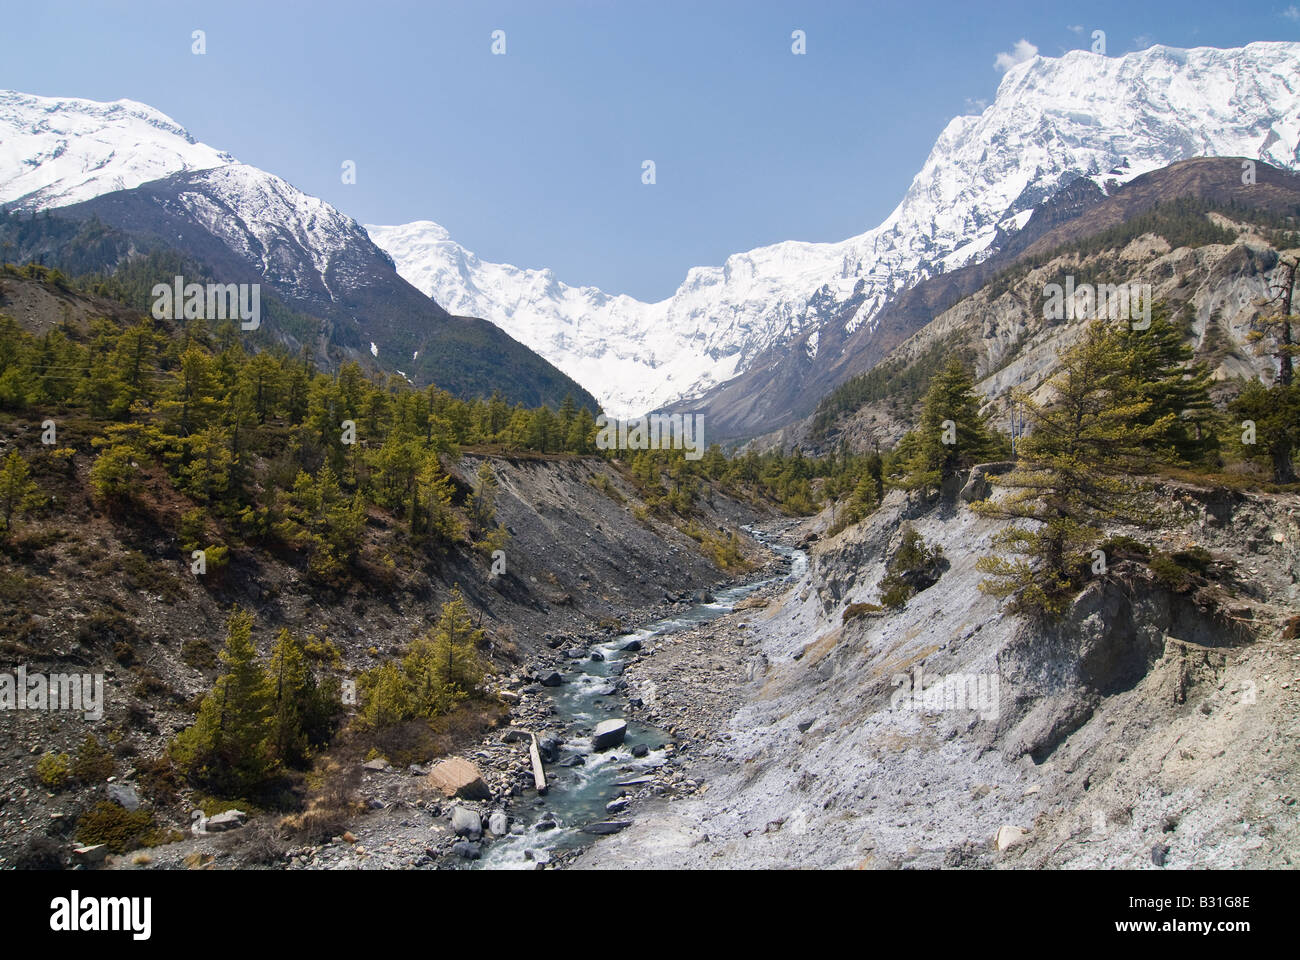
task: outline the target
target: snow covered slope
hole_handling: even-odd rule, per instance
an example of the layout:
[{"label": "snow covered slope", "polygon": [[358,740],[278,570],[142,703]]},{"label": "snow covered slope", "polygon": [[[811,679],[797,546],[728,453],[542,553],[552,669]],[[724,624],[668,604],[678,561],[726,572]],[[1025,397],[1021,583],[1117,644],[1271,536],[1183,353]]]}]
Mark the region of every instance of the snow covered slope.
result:
[{"label": "snow covered slope", "polygon": [[[1235,49],[1157,47],[1113,59],[1078,50],[1058,58],[1036,57],[1006,72],[994,103],[981,114],[951,120],[893,214],[875,229],[838,243],[786,242],[730,256],[722,267],[694,267],[671,298],[654,304],[561,283],[551,272],[482,262],[431,221],[366,228],[410,282],[451,311],[488,318],[593,390],[611,412],[631,414],[704,392],[745,370],[762,351],[833,321],[850,333],[868,325],[890,297],[926,278],[989,256],[999,238],[1022,227],[1036,204],[1081,176],[1122,182],[1182,159],[1200,156],[1246,156],[1293,169],[1300,165],[1300,43],[1268,42]],[[824,348],[808,361],[829,364],[837,358]],[[844,303],[856,295],[861,305],[845,317]]]},{"label": "snow covered slope", "polygon": [[55,264],[66,255],[82,269],[111,271],[142,249],[162,247],[195,259],[224,282],[263,282],[276,300],[278,321],[267,323],[266,332],[293,350],[309,345],[324,362],[364,359],[421,384],[431,382],[464,397],[500,390],[512,401],[558,406],[567,395],[592,408],[596,403],[583,387],[485,320],[452,317],[398,275],[390,259],[355,220],[273,174],[235,161],[230,155],[194,141],[179,124],[148,106],[125,100],[109,103],[0,92],[0,204],[27,210],[53,210],[53,220],[66,224],[93,217],[110,230],[94,250],[79,249],[75,233],[57,224],[29,235],[13,255]]},{"label": "snow covered slope", "polygon": [[0,205],[13,203],[24,208],[63,206],[116,190],[129,189],[180,171],[210,169],[235,162],[233,156],[196,141],[178,124],[152,107],[127,99],[108,103],[72,98],[48,98],[0,89]]}]

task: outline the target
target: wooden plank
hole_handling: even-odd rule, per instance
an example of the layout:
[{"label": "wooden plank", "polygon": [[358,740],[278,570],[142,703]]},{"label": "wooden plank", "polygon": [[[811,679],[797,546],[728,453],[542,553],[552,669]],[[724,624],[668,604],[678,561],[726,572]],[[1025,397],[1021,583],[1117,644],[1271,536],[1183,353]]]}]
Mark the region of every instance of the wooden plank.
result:
[{"label": "wooden plank", "polygon": [[547,793],[546,779],[539,751],[537,735],[533,733],[531,737],[529,750],[536,790],[541,796]]}]

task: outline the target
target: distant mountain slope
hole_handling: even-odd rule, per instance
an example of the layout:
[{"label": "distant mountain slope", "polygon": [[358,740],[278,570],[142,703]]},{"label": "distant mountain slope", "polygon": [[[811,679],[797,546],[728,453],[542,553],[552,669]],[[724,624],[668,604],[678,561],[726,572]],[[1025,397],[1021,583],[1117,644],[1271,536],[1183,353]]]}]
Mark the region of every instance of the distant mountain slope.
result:
[{"label": "distant mountain slope", "polygon": [[1005,396],[1014,388],[1037,389],[1052,369],[1057,352],[1080,332],[1085,321],[1046,321],[1043,316],[1043,286],[1071,273],[1084,282],[1148,283],[1188,330],[1188,338],[1218,378],[1273,375],[1273,361],[1257,354],[1247,339],[1273,284],[1280,283],[1278,233],[1300,226],[1300,174],[1257,163],[1255,184],[1242,184],[1240,159],[1195,159],[1149,173],[1085,204],[1075,203],[1076,191],[1066,191],[1044,204],[1003,254],[920,284],[883,310],[876,348],[891,344],[869,371],[848,378],[822,397],[813,416],[792,424],[760,443],[798,444],[811,450],[826,449],[844,439],[857,448],[897,440],[932,370],[954,352],[966,356],[997,416],[1005,412]]},{"label": "distant mountain slope", "polygon": [[[0,228],[5,260],[36,259],[71,272],[112,271],[143,250],[170,250],[201,264],[220,282],[263,283],[285,309],[302,316],[291,326],[271,323],[267,333],[286,344],[309,344],[324,363],[356,358],[419,383],[431,382],[462,396],[486,395],[498,389],[514,403],[560,405],[566,395],[595,411],[597,401],[579,384],[486,320],[452,316],[397,275],[390,259],[353,219],[275,176],[193,141],[181,127],[153,109],[129,101],[107,104],[0,93],[0,205],[18,214]],[[63,222],[94,227],[33,227],[22,219],[39,208]]]},{"label": "distant mountain slope", "polygon": [[490,318],[571,374],[581,376],[613,410],[631,413],[681,400],[684,407],[709,413],[714,437],[753,435],[804,416],[828,383],[868,367],[889,349],[873,342],[878,333],[890,339],[915,330],[880,330],[884,308],[922,281],[989,258],[1025,226],[1036,206],[1083,177],[1091,180],[1099,197],[1109,186],[1180,160],[1201,156],[1245,156],[1290,169],[1300,165],[1300,44],[1274,41],[1235,49],[1155,47],[1113,59],[1075,50],[1059,58],[1035,57],[1006,73],[993,104],[980,114],[951,120],[895,211],[875,229],[839,243],[785,242],[734,255],[722,266],[694,268],[671,298],[654,304],[562,284],[549,272],[482,262],[430,222],[367,228],[412,283],[439,301]]}]

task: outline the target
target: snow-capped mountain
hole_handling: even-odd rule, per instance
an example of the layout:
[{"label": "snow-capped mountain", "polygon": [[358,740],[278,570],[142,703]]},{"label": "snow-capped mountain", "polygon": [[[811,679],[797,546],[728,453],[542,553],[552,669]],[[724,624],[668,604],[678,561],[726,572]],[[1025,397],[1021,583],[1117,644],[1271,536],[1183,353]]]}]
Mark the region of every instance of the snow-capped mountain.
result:
[{"label": "snow-capped mountain", "polygon": [[[17,225],[6,239],[16,260],[35,259],[71,272],[113,271],[125,261],[154,249],[177,253],[223,282],[261,283],[269,314],[262,333],[294,349],[309,347],[324,364],[359,358],[422,385],[431,382],[460,395],[483,395],[499,388],[511,401],[558,406],[566,395],[594,409],[596,401],[578,384],[486,320],[452,316],[400,277],[389,258],[354,219],[280,178],[195,141],[179,124],[152,108],[126,100],[110,103],[0,93],[0,206],[52,212],[52,218],[28,229]],[[110,230],[88,245],[80,240],[77,225],[91,217]]]},{"label": "snow-capped mountain", "polygon": [[611,296],[594,287],[572,287],[557,280],[550,269],[534,270],[483,261],[454,241],[443,227],[428,220],[397,226],[366,226],[371,238],[394,259],[402,276],[453,314],[485,317],[542,354],[597,395],[610,413],[620,416],[635,414],[732,372],[736,360],[717,362],[708,343],[693,345],[663,321],[670,303],[647,304],[625,295]]},{"label": "snow-capped mountain", "polygon": [[[694,267],[672,297],[654,304],[563,284],[550,272],[482,262],[430,221],[367,229],[410,282],[455,313],[469,313],[490,319],[592,389],[612,413],[633,414],[691,396],[707,407],[707,392],[746,370],[760,355],[770,364],[774,348],[799,338],[799,363],[830,365],[842,357],[827,346],[866,330],[890,299],[924,279],[988,257],[1006,237],[1024,226],[1037,204],[1081,177],[1122,182],[1182,159],[1200,156],[1245,156],[1292,169],[1300,167],[1300,43],[1266,42],[1235,49],[1155,47],[1113,59],[1077,50],[1058,58],[1035,57],[1006,72],[993,103],[978,116],[961,116],[949,122],[897,208],[881,225],[839,243],[785,242],[730,256],[722,267]],[[756,432],[769,427],[772,404],[755,404],[751,427]],[[832,322],[834,337],[821,334]]]},{"label": "snow-capped mountain", "polygon": [[180,171],[209,169],[236,162],[231,155],[196,141],[183,127],[150,106],[126,99],[107,103],[75,98],[49,98],[0,89],[0,203],[35,209],[70,204],[112,191],[131,188]]},{"label": "snow-capped mountain", "polygon": [[333,286],[353,287],[366,282],[365,267],[373,250],[371,239],[357,222],[326,202],[303,193],[276,175],[239,163],[189,174],[174,195],[163,202],[173,205],[255,267],[261,275],[293,290],[298,296],[331,302],[339,298]]}]

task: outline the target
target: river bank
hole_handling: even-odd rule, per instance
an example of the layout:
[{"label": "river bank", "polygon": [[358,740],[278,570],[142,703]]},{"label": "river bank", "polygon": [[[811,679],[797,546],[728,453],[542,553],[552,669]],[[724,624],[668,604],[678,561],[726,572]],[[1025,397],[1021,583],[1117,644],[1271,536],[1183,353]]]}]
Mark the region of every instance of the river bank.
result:
[{"label": "river bank", "polygon": [[[793,553],[784,534],[798,524],[779,520],[752,531],[770,552],[765,564],[739,584],[678,596],[646,614],[643,627],[625,632],[543,634],[544,648],[517,671],[498,679],[498,693],[511,705],[508,724],[458,756],[474,764],[482,778],[484,797],[445,799],[429,789],[427,765],[398,769],[377,759],[363,768],[357,790],[370,810],[328,843],[285,851],[285,866],[291,869],[532,869],[561,867],[577,858],[600,837],[634,823],[652,802],[692,796],[708,786],[691,773],[714,749],[716,733],[738,705],[738,689],[753,672],[753,652],[743,644],[750,620],[781,590],[791,574]],[[592,748],[592,732],[605,718],[627,721],[623,742],[603,751]],[[548,786],[545,796],[536,794],[528,749],[532,733],[538,735]]]},{"label": "river bank", "polygon": [[[540,635],[542,649],[519,668],[496,679],[495,691],[510,706],[507,724],[453,755],[472,764],[481,781],[467,796],[444,798],[430,784],[431,763],[397,767],[378,757],[349,772],[348,791],[365,809],[337,826],[337,835],[322,843],[287,846],[268,818],[255,814],[246,825],[227,834],[192,837],[131,857],[111,857],[110,868],[250,868],[338,870],[445,869],[532,869],[561,867],[577,859],[600,838],[637,822],[655,804],[695,796],[709,786],[695,771],[714,754],[728,718],[740,705],[743,685],[762,670],[761,657],[747,640],[753,620],[802,568],[805,557],[789,545],[795,521],[774,521],[751,530],[768,555],[763,565],[737,584],[673,595],[643,612],[643,626],[630,631],[559,631]],[[595,726],[606,718],[627,721],[623,739],[611,748],[595,750],[591,739]],[[535,791],[529,748],[532,733],[538,736],[548,788],[544,796]]]},{"label": "river bank", "polygon": [[[771,553],[763,567],[743,582],[695,598],[698,602],[628,633],[587,646],[558,644],[555,653],[537,658],[531,671],[533,682],[517,690],[521,700],[512,711],[512,725],[500,737],[521,743],[518,779],[532,781],[521,731],[537,732],[550,789],[543,798],[530,789],[515,789],[502,811],[508,834],[478,851],[469,851],[473,865],[490,868],[533,868],[546,865],[561,866],[580,855],[597,837],[617,833],[636,821],[639,809],[649,801],[690,796],[707,787],[690,774],[699,758],[709,752],[716,731],[737,704],[735,691],[754,669],[743,649],[748,612],[765,606],[771,594],[780,591],[803,556],[781,540],[794,523],[780,522],[750,531]],[[627,724],[621,741],[611,748],[595,750],[591,735],[602,719]]]}]

